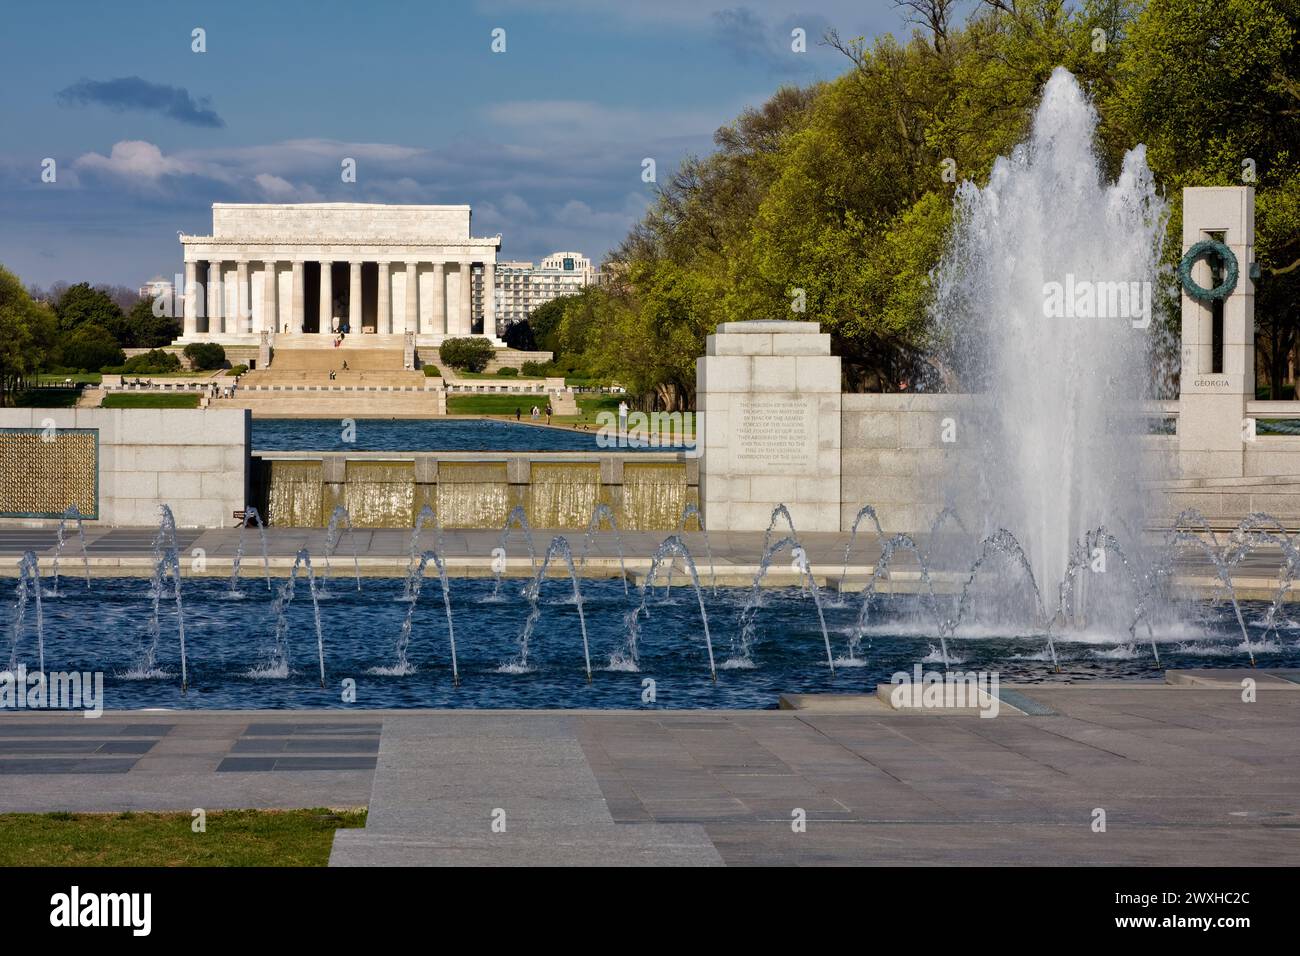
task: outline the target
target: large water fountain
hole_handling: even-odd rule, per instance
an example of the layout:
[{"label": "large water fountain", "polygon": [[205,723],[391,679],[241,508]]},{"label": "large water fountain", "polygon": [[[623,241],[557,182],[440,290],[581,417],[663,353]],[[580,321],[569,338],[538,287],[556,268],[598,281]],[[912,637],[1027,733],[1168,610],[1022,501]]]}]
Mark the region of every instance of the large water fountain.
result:
[{"label": "large water fountain", "polygon": [[1139,145],[1126,154],[1116,180],[1108,182],[1095,151],[1096,112],[1073,76],[1059,67],[1046,85],[1027,141],[996,162],[985,188],[964,182],[956,193],[954,234],[937,273],[934,313],[938,349],[953,376],[947,387],[977,396],[956,423],[965,469],[950,481],[942,499],[953,502],[981,537],[1006,528],[1017,537],[1039,587],[1049,591],[1065,579],[1077,546],[1088,532],[1104,527],[1133,549],[1146,509],[1139,483],[1142,466],[1138,404],[1168,386],[1170,351],[1162,333],[1159,261],[1167,214]]}]

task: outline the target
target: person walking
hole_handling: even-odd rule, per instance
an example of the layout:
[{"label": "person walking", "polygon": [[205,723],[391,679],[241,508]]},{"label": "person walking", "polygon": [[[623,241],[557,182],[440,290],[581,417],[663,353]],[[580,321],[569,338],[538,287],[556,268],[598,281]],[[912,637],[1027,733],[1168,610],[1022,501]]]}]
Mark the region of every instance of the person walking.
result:
[{"label": "person walking", "polygon": [[533,422],[537,422],[539,415],[539,409],[535,404],[531,409],[531,419]]},{"label": "person walking", "polygon": [[545,411],[547,419],[547,424],[550,425],[553,412],[552,404],[548,401],[546,405]]},{"label": "person walking", "polygon": [[517,422],[521,420],[521,410],[518,405],[515,410],[515,418]]}]

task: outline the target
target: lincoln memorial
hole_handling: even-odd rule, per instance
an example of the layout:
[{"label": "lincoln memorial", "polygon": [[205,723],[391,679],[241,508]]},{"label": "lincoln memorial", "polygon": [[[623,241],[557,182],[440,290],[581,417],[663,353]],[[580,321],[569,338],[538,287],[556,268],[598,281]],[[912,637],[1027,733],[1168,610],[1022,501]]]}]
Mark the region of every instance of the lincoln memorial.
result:
[{"label": "lincoln memorial", "polygon": [[417,345],[434,346],[447,337],[483,334],[495,340],[494,275],[500,236],[475,238],[470,233],[471,211],[468,205],[445,206],[344,203],[282,204],[214,204],[212,235],[181,235],[185,270],[184,327],[180,343],[213,342],[229,345],[329,346],[339,333],[345,333],[348,347],[400,347],[412,332]]}]

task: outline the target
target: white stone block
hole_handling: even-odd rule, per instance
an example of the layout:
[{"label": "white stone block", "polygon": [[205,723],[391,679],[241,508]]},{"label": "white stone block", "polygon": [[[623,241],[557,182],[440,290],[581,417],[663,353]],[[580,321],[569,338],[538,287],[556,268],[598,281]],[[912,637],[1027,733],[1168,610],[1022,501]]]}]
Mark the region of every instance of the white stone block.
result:
[{"label": "white stone block", "polygon": [[751,359],[747,357],[733,356],[709,356],[697,364],[697,389],[710,392],[745,392],[751,389]]},{"label": "white stone block", "polygon": [[796,358],[789,356],[756,356],[748,360],[751,364],[751,378],[749,389],[758,392],[769,393],[792,392],[815,389],[801,389],[796,376]]},{"label": "white stone block", "polygon": [[746,335],[711,335],[706,338],[706,354],[712,356],[734,356],[773,355],[772,334],[748,334]]},{"label": "white stone block", "polygon": [[831,392],[838,395],[841,391],[841,362],[838,356],[807,356],[801,355],[796,357],[795,381],[799,391],[822,392]]}]

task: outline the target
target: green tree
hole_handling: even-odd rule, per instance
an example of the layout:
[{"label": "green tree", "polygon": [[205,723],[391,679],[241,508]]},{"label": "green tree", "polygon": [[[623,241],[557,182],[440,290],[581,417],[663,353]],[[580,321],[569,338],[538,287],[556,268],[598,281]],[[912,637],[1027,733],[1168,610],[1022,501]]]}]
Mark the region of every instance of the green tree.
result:
[{"label": "green tree", "polygon": [[223,367],[226,361],[226,355],[223,347],[218,343],[189,343],[183,350],[184,354],[194,369],[203,370],[209,370]]},{"label": "green tree", "polygon": [[124,317],[122,311],[109,295],[83,282],[67,288],[54,304],[60,330],[69,332],[89,324],[108,330],[121,328]]},{"label": "green tree", "polygon": [[181,334],[180,323],[172,317],[155,314],[152,300],[146,298],[137,302],[116,328],[109,326],[120,344],[125,348],[156,348],[168,345]]},{"label": "green tree", "polygon": [[476,337],[462,337],[445,339],[439,347],[439,356],[444,365],[474,373],[483,371],[494,356],[495,351],[491,343],[485,339]]},{"label": "green tree", "polygon": [[56,321],[54,315],[45,305],[34,301],[17,277],[0,266],[0,405],[8,405],[36,372],[51,363],[56,353]]},{"label": "green tree", "polygon": [[1274,395],[1278,395],[1300,332],[1300,4],[1293,0],[1222,0],[1214,5],[1197,0],[1150,0],[1129,29],[1120,65],[1120,81],[1110,106],[1133,139],[1147,144],[1149,164],[1168,192],[1173,207],[1167,251],[1172,262],[1181,252],[1181,188],[1254,184],[1256,191],[1256,256],[1262,272],[1256,288],[1256,344]]},{"label": "green tree", "polygon": [[61,349],[63,363],[66,367],[87,371],[98,371],[106,367],[114,367],[122,365],[126,359],[124,353],[113,336],[107,329],[92,323],[87,323],[79,326],[64,338]]}]

